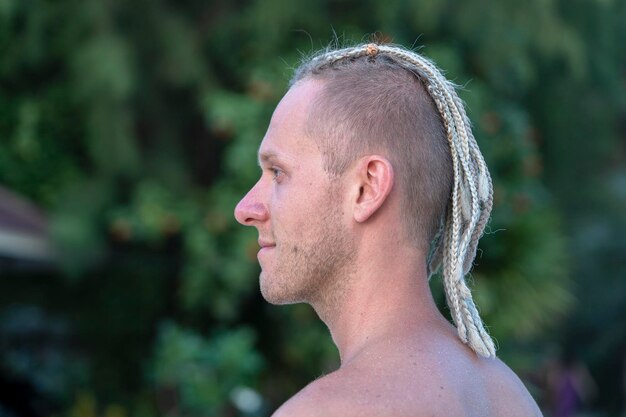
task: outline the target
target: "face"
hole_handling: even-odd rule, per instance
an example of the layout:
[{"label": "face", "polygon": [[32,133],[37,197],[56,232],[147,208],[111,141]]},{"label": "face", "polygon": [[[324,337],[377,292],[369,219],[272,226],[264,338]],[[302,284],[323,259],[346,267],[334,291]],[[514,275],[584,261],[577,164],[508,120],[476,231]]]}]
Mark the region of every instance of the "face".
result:
[{"label": "face", "polygon": [[262,271],[260,277],[261,292],[267,301],[278,304],[322,301],[332,296],[353,256],[353,250],[347,227],[349,219],[344,215],[341,180],[331,180],[323,169],[321,153],[313,141],[303,132],[311,101],[320,90],[321,84],[313,81],[303,81],[291,88],[276,108],[266,134],[259,149],[259,163],[262,171],[260,179],[235,208],[235,218],[243,225],[256,227],[259,233],[259,243],[261,247],[258,258]]}]

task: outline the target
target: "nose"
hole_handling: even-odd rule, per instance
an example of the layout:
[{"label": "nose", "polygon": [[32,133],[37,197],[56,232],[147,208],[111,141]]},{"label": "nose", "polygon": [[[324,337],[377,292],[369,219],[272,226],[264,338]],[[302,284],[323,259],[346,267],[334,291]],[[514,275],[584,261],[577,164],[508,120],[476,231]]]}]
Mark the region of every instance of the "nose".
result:
[{"label": "nose", "polygon": [[268,211],[266,206],[258,197],[258,182],[242,199],[236,206],[234,214],[237,221],[241,224],[247,226],[253,226],[257,223],[263,222],[268,219]]}]

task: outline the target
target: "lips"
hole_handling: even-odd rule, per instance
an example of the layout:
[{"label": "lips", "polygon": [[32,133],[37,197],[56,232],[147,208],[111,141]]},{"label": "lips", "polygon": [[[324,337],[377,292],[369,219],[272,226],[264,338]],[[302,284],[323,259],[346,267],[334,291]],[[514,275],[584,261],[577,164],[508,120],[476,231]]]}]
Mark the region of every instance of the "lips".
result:
[{"label": "lips", "polygon": [[258,258],[262,265],[263,260],[262,260],[266,255],[268,252],[272,252],[275,247],[275,243],[272,243],[267,241],[259,240],[258,242],[260,247],[261,247],[257,255]]},{"label": "lips", "polygon": [[276,246],[276,244],[271,242],[259,239],[258,242],[259,246],[263,249],[264,248],[268,248]]}]

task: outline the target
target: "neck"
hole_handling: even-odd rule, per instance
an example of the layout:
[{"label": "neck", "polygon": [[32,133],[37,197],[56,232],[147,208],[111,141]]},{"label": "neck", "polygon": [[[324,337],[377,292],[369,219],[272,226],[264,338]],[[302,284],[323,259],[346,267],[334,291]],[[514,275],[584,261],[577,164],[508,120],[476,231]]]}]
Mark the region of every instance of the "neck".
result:
[{"label": "neck", "polygon": [[434,303],[428,284],[424,255],[411,248],[396,248],[385,251],[380,248],[362,251],[356,262],[358,268],[352,271],[349,276],[341,277],[333,281],[342,283],[342,288],[336,288],[328,292],[330,296],[323,301],[319,300],[311,303],[318,314],[328,327],[340,354],[342,368],[356,357],[378,341],[392,337],[414,335],[426,326],[446,322]]}]

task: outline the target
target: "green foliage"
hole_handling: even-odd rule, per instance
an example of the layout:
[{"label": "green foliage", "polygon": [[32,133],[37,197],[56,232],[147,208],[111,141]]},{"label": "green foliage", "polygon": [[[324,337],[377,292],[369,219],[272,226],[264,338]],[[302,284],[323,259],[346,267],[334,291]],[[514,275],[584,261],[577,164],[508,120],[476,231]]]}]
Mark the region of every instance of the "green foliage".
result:
[{"label": "green foliage", "polygon": [[[91,384],[71,401],[52,392],[73,415],[152,415],[177,411],[182,415],[244,414],[229,399],[239,386],[257,389],[271,409],[316,376],[337,366],[337,353],[323,325],[308,306],[274,307],[265,305],[257,296],[256,232],[236,225],[232,215],[235,205],[259,176],[255,155],[273,110],[300,55],[325,46],[334,28],[339,43],[369,39],[420,45],[462,89],[476,135],[494,178],[496,206],[472,273],[473,289],[485,322],[499,342],[501,355],[520,372],[536,366],[557,347],[575,346],[590,363],[601,387],[619,386],[611,370],[626,347],[620,297],[626,292],[623,283],[625,150],[619,143],[625,129],[617,122],[626,115],[625,72],[626,5],[619,1],[546,0],[486,2],[378,0],[298,3],[281,0],[255,0],[244,2],[91,1],[0,0],[0,184],[27,196],[48,210],[61,268],[57,275],[3,282],[2,308],[12,303],[36,304],[65,319],[78,343],[66,351],[80,356],[89,376],[66,384],[72,389]],[[606,410],[616,409],[618,391],[607,387],[600,398]],[[432,284],[441,304],[440,284],[434,279]]]},{"label": "green foliage", "polygon": [[[181,329],[173,323],[164,323],[161,327],[156,344],[156,351],[154,359],[154,369],[152,378],[159,391],[174,390],[179,401],[175,406],[183,415],[194,416],[220,415],[220,410],[224,408],[225,401],[236,387],[253,385],[262,364],[262,359],[253,349],[253,332],[249,329],[243,328],[216,335],[208,340],[193,332]],[[164,410],[167,415],[175,410]]]}]

